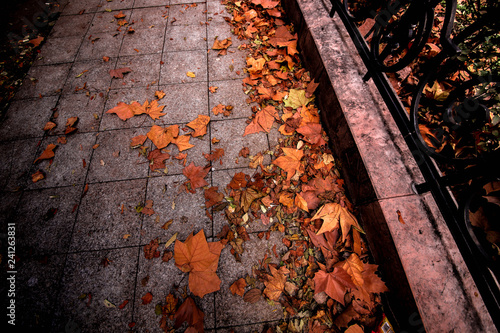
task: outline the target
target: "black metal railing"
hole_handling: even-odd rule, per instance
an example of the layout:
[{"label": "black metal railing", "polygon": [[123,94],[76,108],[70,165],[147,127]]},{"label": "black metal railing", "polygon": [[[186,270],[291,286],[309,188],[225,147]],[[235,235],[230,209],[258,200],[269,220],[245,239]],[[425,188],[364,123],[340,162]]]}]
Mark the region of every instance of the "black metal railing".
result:
[{"label": "black metal railing", "polygon": [[[476,3],[487,6],[477,11],[482,15],[468,24],[457,27],[457,0],[388,0],[330,0],[332,5],[330,16],[338,15],[343,22],[368,70],[364,77],[365,81],[372,79],[386,103],[425,179],[425,183],[413,186],[417,194],[431,192],[457,244],[496,326],[500,329],[500,250],[498,246],[500,235],[500,219],[499,210],[500,168],[499,127],[500,119],[500,78],[495,62],[500,63],[500,49],[493,43],[500,40],[500,6],[497,1],[482,0]],[[411,72],[412,84],[405,105],[387,78],[401,71]],[[486,57],[486,63],[472,59],[472,55]],[[431,56],[426,51],[430,39],[433,39]],[[363,24],[365,35],[361,34],[358,28]],[[486,224],[486,229],[480,227],[481,223]],[[494,65],[490,66],[487,61],[493,61]],[[491,45],[487,51],[485,45]]]}]

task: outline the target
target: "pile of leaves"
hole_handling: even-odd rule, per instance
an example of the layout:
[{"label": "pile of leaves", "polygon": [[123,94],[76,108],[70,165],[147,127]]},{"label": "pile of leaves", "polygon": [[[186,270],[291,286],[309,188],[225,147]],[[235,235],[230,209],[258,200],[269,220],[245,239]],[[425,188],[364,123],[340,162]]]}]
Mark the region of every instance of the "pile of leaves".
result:
[{"label": "pile of leaves", "polygon": [[[282,240],[288,251],[278,254],[273,246],[274,256],[279,259],[279,265],[271,264],[272,258],[267,256],[261,260],[251,275],[239,279],[230,287],[233,294],[241,295],[245,301],[254,302],[263,297],[269,302],[278,302],[283,306],[285,319],[275,330],[297,332],[305,330],[320,332],[335,332],[348,327],[349,332],[362,331],[377,324],[380,317],[380,293],[388,291],[384,283],[376,273],[377,266],[369,263],[369,254],[363,239],[363,232],[353,213],[353,208],[345,194],[335,160],[327,144],[328,140],[320,124],[319,111],[315,106],[313,93],[317,85],[302,66],[297,47],[297,36],[292,25],[287,23],[279,1],[256,0],[235,2],[228,0],[225,4],[232,17],[225,18],[233,27],[238,38],[247,41],[240,48],[248,51],[246,70],[248,76],[242,81],[249,103],[256,103],[243,136],[278,129],[282,136],[279,145],[272,150],[264,153],[272,156],[271,164],[263,166],[263,154],[253,155],[249,167],[257,169],[252,176],[237,172],[225,189],[212,188],[206,189],[207,207],[223,208],[228,223],[217,236],[226,243],[237,261],[245,254],[245,243],[250,237],[246,230],[251,223],[262,223],[269,226],[269,231],[258,234],[260,238],[269,237],[270,231],[283,231]],[[263,282],[263,290],[255,287],[255,281]]]}]

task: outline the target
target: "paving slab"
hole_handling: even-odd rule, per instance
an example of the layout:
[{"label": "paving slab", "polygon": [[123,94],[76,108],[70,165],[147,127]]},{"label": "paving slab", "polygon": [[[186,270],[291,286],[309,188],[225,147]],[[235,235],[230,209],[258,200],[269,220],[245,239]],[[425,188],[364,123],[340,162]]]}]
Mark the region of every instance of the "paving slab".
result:
[{"label": "paving slab", "polygon": [[[189,193],[183,184],[188,180],[182,175],[175,175],[171,176],[157,177],[148,181],[147,200],[152,200],[155,214],[144,218],[143,238],[143,242],[148,243],[153,239],[158,238],[165,243],[174,233],[178,233],[178,238],[182,240],[186,239],[189,234],[203,229],[207,238],[213,234],[212,227],[212,221],[205,213],[205,205],[204,190],[200,188],[196,189],[195,193]],[[172,222],[169,227],[165,231],[165,224],[170,221]]]},{"label": "paving slab", "polygon": [[79,212],[71,242],[71,251],[92,250],[131,246],[137,246],[140,241],[140,233],[143,216],[137,212],[136,207],[144,203],[146,192],[146,179],[137,179],[135,180],[129,180],[96,184],[89,184],[87,193],[83,197],[79,206]]},{"label": "paving slab", "polygon": [[[213,166],[215,170],[243,167],[247,167],[250,160],[250,155],[254,155],[269,150],[269,145],[267,136],[265,132],[261,132],[243,137],[243,134],[247,125],[246,123],[246,119],[229,119],[231,120],[214,121],[209,124],[211,129],[211,138],[220,139],[219,145],[224,149],[224,157],[222,158],[223,164],[215,163]],[[240,151],[246,147],[251,151],[249,156],[246,157],[240,156]],[[264,155],[264,165],[269,164],[270,160],[269,155]]]},{"label": "paving slab", "polygon": [[78,133],[95,132],[99,130],[100,123],[103,117],[104,105],[106,101],[107,93],[106,91],[97,91],[93,93],[88,93],[81,91],[83,92],[63,94],[59,99],[56,109],[57,116],[53,121],[57,126],[52,130],[48,132],[51,135],[63,135],[66,129],[66,123],[69,118],[74,117],[78,117],[78,121],[76,125]]},{"label": "paving slab", "polygon": [[44,171],[45,177],[44,181],[40,181],[29,185],[28,188],[40,188],[64,186],[82,186],[86,177],[91,158],[92,153],[96,138],[94,133],[69,134],[66,138],[67,143],[64,144],[58,143],[58,137],[54,136],[48,137],[41,142],[37,158],[39,157],[49,144],[53,144],[57,147],[54,149],[55,155],[54,159],[37,161],[31,168],[30,174],[34,173],[38,170]]},{"label": "paving slab", "polygon": [[71,186],[65,187],[25,191],[16,209],[16,214],[11,220],[16,226],[17,243],[19,252],[28,251],[38,254],[65,253],[68,251],[76,215],[75,207],[80,201],[82,191],[82,187],[76,187]]},{"label": "paving slab", "polygon": [[45,125],[50,119],[56,106],[58,100],[57,96],[48,97],[24,100],[19,100],[12,102],[0,126],[0,141],[5,141],[26,138],[39,138],[43,137],[43,129]]},{"label": "paving slab", "polygon": [[96,142],[99,146],[94,150],[88,173],[87,183],[110,181],[143,178],[147,177],[149,168],[148,161],[135,150],[130,147],[130,140],[134,137],[140,135],[145,135],[149,129],[141,128],[136,129],[129,129],[100,132]]},{"label": "paving slab", "polygon": [[67,63],[65,64],[59,64],[43,66],[33,66],[28,72],[19,91],[15,94],[15,99],[35,98],[58,95],[63,87],[72,64]]},{"label": "paving slab", "polygon": [[[50,256],[41,256],[21,259],[18,263],[15,285],[16,293],[16,328],[36,330],[42,327],[50,327],[53,313],[57,300],[58,287],[59,281],[62,275],[64,263],[66,255],[52,255]],[[2,307],[6,309],[8,298],[2,298]]]},{"label": "paving slab", "polygon": [[[56,332],[63,331],[68,322],[72,322],[74,326],[78,328],[83,332],[92,332],[107,331],[112,332],[125,331],[129,328],[128,324],[132,322],[132,318],[135,278],[137,270],[138,248],[125,248],[121,249],[87,252],[69,254],[66,262],[55,311],[53,327]],[[131,303],[120,309],[119,307],[127,299]]]}]

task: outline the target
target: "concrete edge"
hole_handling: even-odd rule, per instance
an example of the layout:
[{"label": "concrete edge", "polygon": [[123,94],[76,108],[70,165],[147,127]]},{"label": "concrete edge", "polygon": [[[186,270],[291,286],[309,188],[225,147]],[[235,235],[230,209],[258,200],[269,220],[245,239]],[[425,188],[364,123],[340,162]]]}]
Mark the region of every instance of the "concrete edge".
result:
[{"label": "concrete edge", "polygon": [[[493,332],[497,331],[454,241],[431,195],[415,195],[410,187],[414,183],[420,183],[423,179],[390,114],[373,84],[363,82],[364,66],[344,26],[338,18],[331,19],[328,15],[329,6],[321,0],[295,0],[281,2],[299,34],[299,47],[312,76],[320,85],[316,94],[323,122],[331,139],[332,147],[343,164],[344,176],[349,193],[361,214],[361,222],[366,231],[372,254],[384,273],[383,277],[391,290],[387,299],[399,330],[437,332]],[[404,223],[399,222],[397,211],[401,213]]]}]

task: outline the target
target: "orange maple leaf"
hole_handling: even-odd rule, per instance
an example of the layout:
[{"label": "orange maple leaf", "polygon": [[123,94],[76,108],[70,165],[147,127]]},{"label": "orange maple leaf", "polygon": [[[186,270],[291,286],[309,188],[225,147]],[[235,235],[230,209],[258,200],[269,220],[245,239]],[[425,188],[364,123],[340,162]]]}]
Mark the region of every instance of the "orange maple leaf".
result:
[{"label": "orange maple leaf", "polygon": [[254,133],[257,133],[262,131],[269,132],[275,120],[278,116],[278,112],[274,106],[269,105],[264,108],[258,111],[255,117],[252,121],[246,128],[243,136]]},{"label": "orange maple leaf", "polygon": [[166,106],[159,106],[157,100],[154,100],[150,103],[146,100],[142,107],[144,109],[144,113],[148,114],[153,120],[160,119],[158,118],[164,115],[166,114],[161,112],[164,108]]},{"label": "orange maple leaf", "polygon": [[331,231],[340,227],[342,232],[343,241],[345,241],[351,227],[355,227],[357,229],[361,232],[363,232],[356,219],[346,208],[337,203],[327,203],[319,209],[316,213],[311,219],[311,221],[317,219],[322,219],[323,223],[318,233],[319,234],[323,233],[327,231]]},{"label": "orange maple leaf", "polygon": [[315,288],[315,294],[325,291],[328,296],[337,301],[343,305],[345,305],[344,298],[347,288],[351,288],[355,289],[356,285],[352,281],[350,276],[344,269],[339,267],[335,267],[333,272],[327,273],[323,270],[319,270],[314,276]]},{"label": "orange maple leaf", "polygon": [[195,130],[191,135],[194,137],[202,136],[202,135],[206,134],[207,130],[207,126],[210,120],[210,117],[205,115],[198,115],[198,117],[194,120],[187,124],[187,126],[188,126]]},{"label": "orange maple leaf", "polygon": [[190,234],[184,243],[176,239],[174,247],[174,253],[175,265],[184,272],[189,272],[189,287],[192,293],[197,296],[202,297],[206,294],[219,290],[221,281],[216,274],[216,272],[221,251],[224,246],[219,242],[215,242],[207,243],[203,229],[195,235]]},{"label": "orange maple leaf", "polygon": [[268,280],[264,282],[265,286],[264,293],[268,298],[274,301],[278,301],[280,296],[284,289],[286,280],[287,278],[283,273],[272,266],[270,266],[271,274],[273,275],[267,275]]},{"label": "orange maple leaf", "polygon": [[182,135],[172,139],[171,143],[175,144],[178,147],[179,151],[183,151],[191,148],[195,146],[194,145],[189,143],[191,136],[187,135]]},{"label": "orange maple leaf", "polygon": [[147,159],[151,162],[149,163],[151,171],[154,171],[158,169],[165,169],[166,165],[165,164],[165,160],[170,158],[170,155],[167,153],[163,153],[160,149],[156,149],[148,153]]},{"label": "orange maple leaf", "polygon": [[323,138],[322,134],[323,132],[321,124],[317,123],[307,123],[307,124],[296,129],[296,131],[304,136],[305,140],[312,144],[323,145],[327,144],[326,143],[326,142]]},{"label": "orange maple leaf", "polygon": [[169,144],[177,137],[179,133],[179,129],[178,125],[173,125],[166,128],[161,127],[156,125],[153,125],[150,130],[147,134],[147,136],[155,145],[159,149],[165,148]]},{"label": "orange maple leaf", "polygon": [[[204,157],[209,161],[215,161],[222,158],[223,155],[224,157],[224,153],[225,153],[223,148],[216,148],[215,151],[210,154],[204,154]],[[222,161],[221,162],[222,164]]]},{"label": "orange maple leaf", "polygon": [[48,144],[46,148],[43,152],[34,162],[34,164],[35,164],[40,161],[46,159],[50,159],[54,157],[55,155],[54,149],[58,146],[54,144]]},{"label": "orange maple leaf", "polygon": [[275,160],[272,163],[278,166],[282,169],[287,172],[287,180],[290,180],[296,173],[300,174],[303,172],[303,168],[300,162],[303,156],[303,151],[293,148],[282,148],[285,155],[279,157]]},{"label": "orange maple leaf", "polygon": [[134,101],[135,102],[131,102],[131,104],[127,104],[123,102],[119,102],[115,107],[107,111],[106,113],[113,113],[117,114],[119,118],[125,121],[130,118],[131,118],[135,115],[142,114],[143,112],[142,107],[138,102]]},{"label": "orange maple leaf", "polygon": [[208,185],[208,184],[204,178],[208,173],[210,169],[208,168],[204,168],[200,166],[196,166],[192,161],[188,166],[183,169],[183,174],[190,180],[186,183],[190,183],[192,191],[193,190],[197,188],[202,187]]},{"label": "orange maple leaf", "polygon": [[239,278],[241,279],[236,280],[229,288],[232,294],[234,295],[236,294],[241,296],[242,297],[243,297],[245,292],[245,288],[247,285],[246,280],[243,278]]}]

